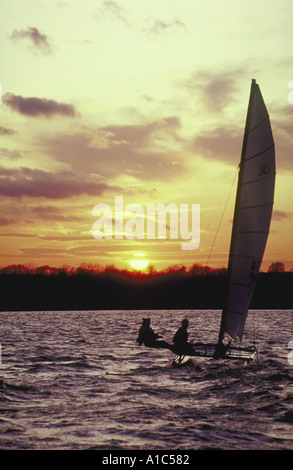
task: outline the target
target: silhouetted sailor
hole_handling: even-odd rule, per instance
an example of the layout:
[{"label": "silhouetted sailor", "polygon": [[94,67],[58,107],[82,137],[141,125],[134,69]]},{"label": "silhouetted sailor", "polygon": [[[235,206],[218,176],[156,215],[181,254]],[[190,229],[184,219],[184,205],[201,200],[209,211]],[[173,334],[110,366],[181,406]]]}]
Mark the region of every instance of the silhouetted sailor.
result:
[{"label": "silhouetted sailor", "polygon": [[173,341],[174,345],[173,349],[176,354],[180,354],[191,355],[194,353],[192,346],[188,342],[188,334],[187,330],[189,323],[187,319],[183,319],[182,322],[182,326],[178,329],[173,338]]},{"label": "silhouetted sailor", "polygon": [[154,331],[150,326],[150,319],[148,318],[143,318],[142,324],[139,330],[139,335],[137,339],[137,341],[141,347],[142,343],[143,344],[147,347],[158,348],[166,348],[172,350],[173,346],[168,343],[164,341],[157,341],[157,339],[162,337],[154,332]]}]

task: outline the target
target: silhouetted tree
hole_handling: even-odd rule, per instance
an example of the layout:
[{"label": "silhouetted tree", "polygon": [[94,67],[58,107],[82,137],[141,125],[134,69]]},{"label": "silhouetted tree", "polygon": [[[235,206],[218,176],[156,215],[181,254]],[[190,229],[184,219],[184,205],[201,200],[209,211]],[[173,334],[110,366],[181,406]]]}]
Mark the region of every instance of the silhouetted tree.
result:
[{"label": "silhouetted tree", "polygon": [[280,273],[281,272],[285,272],[285,266],[283,262],[274,262],[269,266],[268,271],[269,272],[276,272]]}]

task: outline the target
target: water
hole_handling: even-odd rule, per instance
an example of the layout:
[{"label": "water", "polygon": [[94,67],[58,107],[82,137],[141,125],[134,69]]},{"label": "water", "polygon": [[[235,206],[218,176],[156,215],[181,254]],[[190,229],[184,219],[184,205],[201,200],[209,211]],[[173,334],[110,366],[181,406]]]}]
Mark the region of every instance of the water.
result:
[{"label": "water", "polygon": [[2,362],[0,369],[0,448],[15,450],[81,450],[92,449],[115,450],[221,449],[246,450],[293,449],[293,393],[292,378],[293,366],[290,362],[288,344],[293,338],[292,311],[251,311],[248,318],[243,347],[256,341],[259,351],[258,361],[247,365],[237,362],[194,358],[193,365],[179,370],[171,367],[172,354],[167,350],[153,350],[138,346],[135,341],[142,317],[150,316],[154,329],[170,342],[184,315],[188,317],[190,338],[199,341],[216,341],[220,319],[220,311],[150,311],[146,312],[118,311],[76,311],[66,312],[0,312],[0,334],[2,349]]}]

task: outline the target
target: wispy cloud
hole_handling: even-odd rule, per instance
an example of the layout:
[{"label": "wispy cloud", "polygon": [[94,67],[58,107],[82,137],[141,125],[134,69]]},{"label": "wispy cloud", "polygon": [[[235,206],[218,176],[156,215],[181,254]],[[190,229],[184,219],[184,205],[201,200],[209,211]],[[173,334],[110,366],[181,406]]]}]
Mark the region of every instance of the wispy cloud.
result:
[{"label": "wispy cloud", "polygon": [[[9,237],[30,238],[34,238],[37,236],[34,234],[19,233],[15,232],[7,232],[5,233],[0,233],[0,236],[3,237]],[[16,219],[11,222],[8,223],[19,223],[19,220]],[[0,223],[1,225],[1,221]]]},{"label": "wispy cloud", "polygon": [[173,33],[179,31],[187,31],[187,27],[186,26],[181,20],[177,19],[167,22],[169,21],[164,21],[160,19],[154,18],[152,18],[147,20],[147,26],[142,30],[145,32],[150,35],[158,36],[167,32]]},{"label": "wispy cloud", "polygon": [[273,216],[272,216],[274,220],[280,221],[284,219],[292,218],[293,214],[292,212],[286,212],[278,210],[274,210],[273,212]]},{"label": "wispy cloud", "polygon": [[281,106],[277,103],[272,103],[268,109],[271,119],[273,133],[276,145],[276,149],[278,161],[278,172],[281,168],[286,171],[293,171],[293,161],[292,157],[293,139],[293,132],[292,107],[289,103],[285,106]]},{"label": "wispy cloud", "polygon": [[240,69],[236,69],[230,70],[222,72],[217,71],[213,72],[205,70],[199,70],[194,73],[185,81],[185,85],[193,91],[196,90],[197,94],[201,97],[201,100],[210,111],[217,112],[221,112],[235,100],[238,90],[238,80],[243,75],[243,71]]},{"label": "wispy cloud", "polygon": [[13,31],[10,37],[11,40],[16,41],[29,40],[30,44],[34,46],[34,48],[40,51],[45,54],[50,54],[52,51],[52,47],[46,34],[41,34],[37,27],[29,27],[26,29],[18,30],[16,29]]},{"label": "wispy cloud", "polygon": [[238,155],[240,159],[241,146],[242,144],[243,130],[235,126],[218,126],[218,127],[202,133],[198,134],[195,138],[192,144],[192,149],[195,153],[207,158],[215,159],[235,163]]},{"label": "wispy cloud", "polygon": [[70,117],[74,117],[76,113],[74,106],[70,104],[56,102],[55,100],[33,97],[24,97],[19,95],[15,95],[11,93],[6,93],[3,98],[3,103],[7,106],[13,110],[23,115],[34,117],[46,117],[50,118],[55,115],[60,115]]},{"label": "wispy cloud", "polygon": [[0,135],[4,136],[7,135],[15,135],[17,132],[12,129],[8,128],[7,128],[0,126]]},{"label": "wispy cloud", "polygon": [[11,160],[16,160],[22,157],[22,156],[19,151],[15,150],[11,150],[6,148],[0,148],[0,155],[3,157],[5,157]]},{"label": "wispy cloud", "polygon": [[60,209],[54,206],[50,205],[46,206],[42,206],[38,205],[39,206],[32,207],[32,212],[34,216],[40,219],[44,219],[46,220],[63,222],[64,221],[80,221],[80,217],[77,216],[65,215],[61,213]]},{"label": "wispy cloud", "polygon": [[4,226],[12,224],[18,221],[16,219],[0,216],[0,226]]},{"label": "wispy cloud", "polygon": [[121,22],[127,25],[129,24],[127,11],[123,8],[116,2],[109,0],[105,0],[103,3],[102,7],[96,9],[94,13],[95,16],[98,20],[107,18],[109,19],[113,19]]}]

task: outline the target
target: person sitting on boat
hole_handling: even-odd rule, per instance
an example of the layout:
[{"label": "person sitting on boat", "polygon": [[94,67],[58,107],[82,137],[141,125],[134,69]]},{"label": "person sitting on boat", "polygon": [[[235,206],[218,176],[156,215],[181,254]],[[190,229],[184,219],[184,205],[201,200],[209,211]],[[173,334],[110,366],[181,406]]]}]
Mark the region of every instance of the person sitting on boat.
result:
[{"label": "person sitting on boat", "polygon": [[137,340],[137,341],[140,346],[143,344],[147,347],[158,348],[164,348],[172,350],[172,345],[164,341],[158,341],[158,338],[161,338],[162,336],[155,333],[153,329],[150,326],[150,319],[148,318],[143,318],[142,324],[139,330],[139,334]]},{"label": "person sitting on boat", "polygon": [[188,334],[187,330],[189,323],[188,319],[184,318],[182,321],[181,327],[178,329],[173,338],[174,347],[173,349],[176,354],[187,355],[192,355],[194,352],[192,347],[190,343],[188,343]]}]

